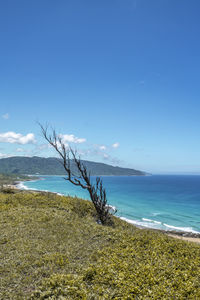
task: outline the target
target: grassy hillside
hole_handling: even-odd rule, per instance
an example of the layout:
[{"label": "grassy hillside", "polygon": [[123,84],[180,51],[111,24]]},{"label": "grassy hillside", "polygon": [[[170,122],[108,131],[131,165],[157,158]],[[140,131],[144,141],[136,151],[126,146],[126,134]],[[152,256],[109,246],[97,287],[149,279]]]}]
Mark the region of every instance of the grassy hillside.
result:
[{"label": "grassy hillside", "polygon": [[116,218],[114,227],[104,227],[95,223],[95,213],[90,202],[70,197],[62,197],[51,193],[27,192],[18,192],[12,193],[0,193],[0,255],[1,259],[0,272],[1,276],[0,293],[0,299],[146,299],[200,299],[200,245],[173,239],[161,233],[154,232],[150,230],[141,230]]},{"label": "grassy hillside", "polygon": [[[4,158],[0,159],[0,173],[24,174],[33,174],[58,175],[62,175],[66,173],[62,165],[57,158],[53,158],[31,157],[23,157],[19,156],[15,157]],[[147,173],[133,169],[116,167],[106,164],[89,161],[83,161],[89,172],[93,175],[119,175],[117,176],[124,175],[144,175]],[[77,174],[77,169],[76,169],[73,161],[71,162],[72,172]]]}]

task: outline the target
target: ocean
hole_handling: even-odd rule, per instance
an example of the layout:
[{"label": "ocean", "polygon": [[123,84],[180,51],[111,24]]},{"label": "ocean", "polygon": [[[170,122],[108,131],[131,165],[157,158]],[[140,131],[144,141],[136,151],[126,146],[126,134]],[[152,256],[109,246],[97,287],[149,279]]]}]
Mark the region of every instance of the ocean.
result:
[{"label": "ocean", "polygon": [[[173,230],[185,232],[200,233],[200,176],[187,175],[153,175],[151,176],[102,176],[103,184],[107,192],[108,204],[116,207],[117,211],[116,215],[125,220],[136,225],[151,228],[166,230]],[[41,190],[55,192],[66,195],[76,196],[85,199],[89,199],[87,191],[75,186],[63,179],[63,176],[40,176],[40,180],[24,182],[20,184],[20,188]]]}]

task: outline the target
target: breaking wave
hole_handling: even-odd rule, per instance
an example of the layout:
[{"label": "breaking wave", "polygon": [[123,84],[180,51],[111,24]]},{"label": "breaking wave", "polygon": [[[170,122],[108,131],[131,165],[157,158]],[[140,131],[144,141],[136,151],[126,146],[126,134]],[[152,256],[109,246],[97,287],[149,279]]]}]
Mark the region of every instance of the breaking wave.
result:
[{"label": "breaking wave", "polygon": [[195,230],[191,227],[182,227],[174,226],[164,223],[150,219],[146,218],[142,218],[141,220],[133,220],[123,217],[121,217],[119,218],[129,223],[139,227],[156,229],[168,231],[173,231],[190,233],[194,233],[199,234],[200,232]]}]

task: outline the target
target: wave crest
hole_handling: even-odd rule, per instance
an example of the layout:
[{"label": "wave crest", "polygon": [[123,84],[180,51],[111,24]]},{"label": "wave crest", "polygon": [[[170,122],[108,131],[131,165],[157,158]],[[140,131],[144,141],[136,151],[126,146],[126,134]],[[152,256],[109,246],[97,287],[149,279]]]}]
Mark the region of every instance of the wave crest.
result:
[{"label": "wave crest", "polygon": [[145,228],[160,229],[158,230],[171,231],[183,232],[199,234],[200,232],[195,230],[191,227],[182,227],[174,226],[164,223],[146,218],[142,218],[142,220],[133,220],[123,217],[121,217],[119,218],[129,223],[139,227]]}]

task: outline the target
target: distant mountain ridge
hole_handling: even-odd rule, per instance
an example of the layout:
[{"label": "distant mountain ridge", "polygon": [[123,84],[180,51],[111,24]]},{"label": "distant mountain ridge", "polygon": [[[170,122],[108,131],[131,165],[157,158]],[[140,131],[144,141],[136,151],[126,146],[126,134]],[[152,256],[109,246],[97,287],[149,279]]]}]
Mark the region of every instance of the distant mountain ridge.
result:
[{"label": "distant mountain ridge", "polygon": [[[52,157],[47,158],[34,156],[34,157],[15,156],[15,157],[4,158],[0,159],[0,173],[11,174],[27,174],[34,175],[32,174],[51,175],[63,175],[66,173],[61,163],[62,161],[56,158]],[[129,168],[123,168],[102,163],[90,161],[83,160],[83,162],[87,168],[91,175],[96,176],[100,175],[121,176],[131,176],[136,175],[140,176],[148,174],[147,173]],[[71,163],[73,173],[77,173],[73,160]]]}]

